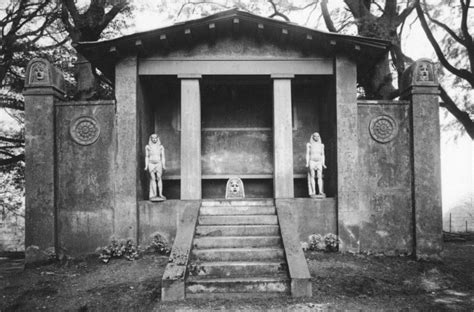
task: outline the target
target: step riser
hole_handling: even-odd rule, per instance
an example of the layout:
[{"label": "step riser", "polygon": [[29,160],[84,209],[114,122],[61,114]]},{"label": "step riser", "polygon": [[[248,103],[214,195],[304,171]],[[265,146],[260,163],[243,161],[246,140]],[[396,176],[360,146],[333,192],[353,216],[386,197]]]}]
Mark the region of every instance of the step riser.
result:
[{"label": "step riser", "polygon": [[202,225],[253,225],[257,224],[270,225],[274,225],[278,224],[277,216],[265,215],[261,215],[257,216],[253,215],[254,216],[200,216],[198,220],[199,224]]},{"label": "step riser", "polygon": [[208,207],[201,207],[200,212],[200,216],[209,215],[275,215],[276,213],[274,206],[234,206],[236,207],[228,206],[221,207],[215,206],[210,206]]},{"label": "step riser", "polygon": [[213,265],[210,263],[204,263],[195,266],[190,274],[190,275],[195,276],[218,277],[228,277],[251,276],[272,276],[288,272],[287,271],[287,267],[285,263],[267,263],[259,265],[255,264],[250,264],[228,265],[223,264],[217,265]]},{"label": "step riser", "polygon": [[202,207],[217,206],[269,206],[274,205],[274,201],[272,200],[215,200],[211,201],[202,201]]},{"label": "step riser", "polygon": [[197,226],[196,231],[196,236],[272,236],[279,235],[279,227],[274,225],[266,226],[264,225],[260,226],[255,226]]},{"label": "step riser", "polygon": [[194,249],[192,253],[195,259],[199,259],[201,261],[254,261],[252,260],[260,261],[265,260],[280,261],[284,261],[284,253],[282,249],[266,250],[261,250],[257,249],[253,251],[245,252],[240,251],[218,250],[204,250]]},{"label": "step riser", "polygon": [[213,283],[202,283],[197,281],[195,282],[190,282],[186,287],[186,293],[198,294],[199,293],[243,293],[266,292],[274,292],[287,293],[290,289],[288,281],[276,282],[255,282]]},{"label": "step riser", "polygon": [[245,299],[256,298],[260,299],[265,298],[280,298],[283,296],[289,296],[290,292],[285,293],[279,292],[262,292],[242,293],[237,292],[233,293],[186,293],[186,298],[189,299]]},{"label": "step riser", "polygon": [[193,246],[196,248],[242,248],[247,247],[251,248],[262,247],[282,247],[280,237],[216,237],[199,237],[194,239]]}]

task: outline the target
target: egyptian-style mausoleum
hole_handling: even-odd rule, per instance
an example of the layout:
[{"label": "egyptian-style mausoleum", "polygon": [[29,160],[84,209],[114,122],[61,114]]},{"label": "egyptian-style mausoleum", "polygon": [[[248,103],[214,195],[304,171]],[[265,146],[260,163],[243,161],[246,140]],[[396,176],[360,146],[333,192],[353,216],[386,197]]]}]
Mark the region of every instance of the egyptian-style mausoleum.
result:
[{"label": "egyptian-style mausoleum", "polygon": [[[195,279],[184,283],[192,258],[217,261],[211,247],[236,247],[231,256],[235,262],[253,258],[263,249],[271,250],[287,264],[289,280],[287,288],[293,295],[307,295],[311,292],[307,270],[299,244],[311,234],[337,234],[340,240],[339,251],[413,254],[420,258],[436,258],[441,250],[442,224],[441,220],[438,87],[432,62],[419,60],[406,70],[401,99],[397,101],[361,100],[357,98],[357,85],[370,74],[388,52],[389,43],[381,40],[323,32],[235,10],[230,10],[200,19],[106,41],[80,43],[76,48],[114,84],[115,100],[87,101],[64,101],[63,75],[46,60],[34,58],[28,66],[25,91],[26,129],[26,236],[27,262],[37,261],[50,250],[73,257],[92,252],[98,247],[107,245],[112,238],[130,238],[144,246],[157,233],[174,248],[163,284],[170,299],[196,294]],[[157,133],[166,153],[166,168],[162,176],[165,201],[153,202],[148,199],[149,185],[145,164],[145,149],[151,133]],[[325,147],[324,198],[309,198],[305,155],[307,143],[314,132],[318,132]],[[226,184],[231,177],[240,178],[245,189],[245,200],[225,200]],[[255,252],[236,253],[242,240],[239,235],[246,236]]]}]

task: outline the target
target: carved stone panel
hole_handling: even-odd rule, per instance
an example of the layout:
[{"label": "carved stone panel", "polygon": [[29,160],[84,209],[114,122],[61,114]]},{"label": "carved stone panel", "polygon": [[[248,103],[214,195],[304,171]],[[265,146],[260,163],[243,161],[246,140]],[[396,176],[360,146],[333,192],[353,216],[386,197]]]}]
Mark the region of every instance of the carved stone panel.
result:
[{"label": "carved stone panel", "polygon": [[387,143],[394,139],[398,132],[398,125],[396,121],[391,117],[387,115],[381,115],[374,118],[370,121],[369,127],[369,131],[372,138],[376,141],[380,143]]},{"label": "carved stone panel", "polygon": [[100,132],[100,127],[98,123],[95,118],[87,116],[81,116],[71,123],[70,130],[70,134],[73,140],[77,143],[81,145],[90,145],[94,143],[99,138]]},{"label": "carved stone panel", "polygon": [[241,179],[240,178],[234,177],[235,178],[231,178],[227,181],[225,198],[228,199],[241,199],[245,198],[245,195],[243,183]]},{"label": "carved stone panel", "polygon": [[64,83],[64,78],[61,72],[55,67],[47,60],[42,58],[33,58],[29,63],[26,70],[25,81],[25,88],[46,87],[54,87],[58,92],[64,93],[65,88]]}]

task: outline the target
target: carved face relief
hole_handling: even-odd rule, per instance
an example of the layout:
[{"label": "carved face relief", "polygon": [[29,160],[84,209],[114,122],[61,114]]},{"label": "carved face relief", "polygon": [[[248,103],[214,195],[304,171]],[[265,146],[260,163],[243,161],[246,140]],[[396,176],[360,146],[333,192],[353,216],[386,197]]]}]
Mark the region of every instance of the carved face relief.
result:
[{"label": "carved face relief", "polygon": [[42,82],[47,79],[47,69],[45,64],[41,62],[36,62],[38,63],[33,64],[31,68],[30,75],[30,83],[38,82]]},{"label": "carved face relief", "polygon": [[431,70],[431,65],[426,63],[423,63],[419,65],[418,70],[417,80],[422,82],[427,81],[432,81],[431,77],[430,79],[432,68]]},{"label": "carved face relief", "polygon": [[228,199],[245,198],[243,183],[241,179],[237,178],[232,178],[228,180],[226,190],[226,194],[225,198]]}]

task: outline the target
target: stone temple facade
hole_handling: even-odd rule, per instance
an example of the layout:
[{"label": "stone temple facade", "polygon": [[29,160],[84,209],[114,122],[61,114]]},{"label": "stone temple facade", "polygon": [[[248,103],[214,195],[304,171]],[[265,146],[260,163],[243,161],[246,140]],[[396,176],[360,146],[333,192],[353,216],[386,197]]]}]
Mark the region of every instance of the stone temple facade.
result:
[{"label": "stone temple facade", "polygon": [[[438,86],[433,64],[428,60],[419,60],[405,71],[402,98],[397,101],[357,100],[357,84],[368,76],[388,51],[389,43],[381,40],[326,33],[236,10],[230,10],[204,18],[106,41],[80,43],[76,48],[114,83],[115,101],[65,101],[62,74],[44,59],[33,59],[28,66],[25,90],[26,128],[26,238],[27,262],[44,260],[50,252],[72,256],[91,253],[99,246],[107,245],[112,238],[130,238],[144,246],[158,233],[171,244],[182,243],[189,254],[200,207],[224,199],[227,180],[235,176],[244,182],[246,200],[266,199],[274,206],[285,249],[307,239],[308,235],[334,233],[340,237],[340,252],[382,252],[388,254],[412,254],[420,258],[437,258],[442,250]],[[162,176],[165,201],[149,202],[147,173],[144,169],[145,146],[151,133],[158,133],[166,152],[166,169]],[[309,198],[305,162],[306,144],[313,132],[319,132],[325,147],[326,168],[324,172],[325,198]]]}]

